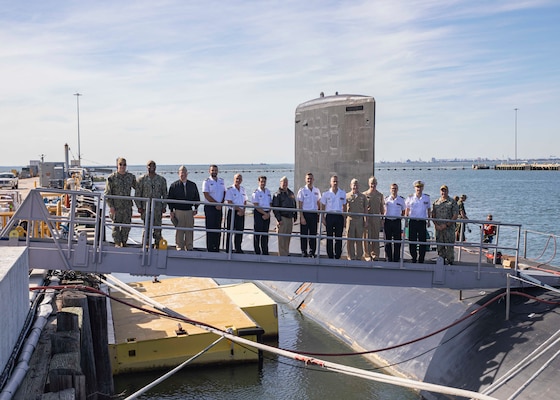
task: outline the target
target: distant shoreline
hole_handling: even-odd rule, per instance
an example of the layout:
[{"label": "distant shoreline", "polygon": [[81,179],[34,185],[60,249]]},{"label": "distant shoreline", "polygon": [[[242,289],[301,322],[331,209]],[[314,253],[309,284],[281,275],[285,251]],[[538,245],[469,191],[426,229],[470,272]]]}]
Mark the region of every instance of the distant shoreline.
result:
[{"label": "distant shoreline", "polygon": [[[491,160],[487,159],[439,159],[427,161],[421,160],[389,161],[376,161],[375,166],[400,165],[419,165],[434,166],[443,165],[470,166],[473,164],[484,164],[492,166],[499,164],[519,164],[560,163],[560,158],[541,158],[539,159],[518,159],[517,161],[509,159],[500,160],[496,159]],[[217,163],[218,166],[245,167],[277,167],[284,166],[288,168],[293,167],[295,163],[286,162],[284,163]],[[0,172],[6,172],[15,169],[20,170],[28,165],[9,165],[7,166],[0,166]],[[84,165],[84,167],[93,169],[112,168],[116,167],[113,165]],[[184,164],[188,167],[195,168],[206,168],[211,164],[216,162],[210,162],[207,164]],[[162,164],[158,163],[159,168],[178,166],[183,165],[180,163]],[[132,168],[144,167],[144,164],[128,165]]]}]

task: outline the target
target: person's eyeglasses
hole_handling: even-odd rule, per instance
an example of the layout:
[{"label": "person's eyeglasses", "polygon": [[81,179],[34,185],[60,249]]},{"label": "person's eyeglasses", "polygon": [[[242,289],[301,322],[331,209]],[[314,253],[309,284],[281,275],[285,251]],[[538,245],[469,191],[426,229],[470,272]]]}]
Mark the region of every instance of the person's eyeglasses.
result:
[{"label": "person's eyeglasses", "polygon": [[119,163],[119,166],[125,166],[128,164],[124,163]]}]

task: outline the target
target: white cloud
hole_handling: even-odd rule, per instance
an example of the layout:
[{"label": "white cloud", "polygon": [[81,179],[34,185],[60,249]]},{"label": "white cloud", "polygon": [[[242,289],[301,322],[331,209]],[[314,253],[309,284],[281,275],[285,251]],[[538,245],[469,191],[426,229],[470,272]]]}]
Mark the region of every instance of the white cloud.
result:
[{"label": "white cloud", "polygon": [[[511,135],[512,111],[516,106],[523,112],[523,127],[535,137],[547,138],[547,142],[525,140],[522,157],[547,156],[557,136],[552,121],[558,100],[558,30],[556,22],[560,7],[551,1],[483,2],[446,1],[278,2],[186,2],[170,0],[165,2],[127,1],[46,4],[38,1],[10,4],[0,18],[0,73],[3,77],[0,126],[6,147],[19,149],[0,160],[0,165],[22,165],[39,154],[47,154],[49,160],[61,160],[63,143],[77,147],[76,92],[80,92],[81,149],[84,159],[101,164],[112,164],[117,155],[125,155],[131,163],[142,163],[150,157],[163,164],[188,163],[293,162],[293,113],[298,104],[318,96],[319,91],[373,95],[377,101],[377,160],[514,156],[503,144]],[[437,146],[447,136],[462,143]],[[21,137],[29,138],[28,145],[22,146]],[[263,152],[263,141],[269,149]]]}]

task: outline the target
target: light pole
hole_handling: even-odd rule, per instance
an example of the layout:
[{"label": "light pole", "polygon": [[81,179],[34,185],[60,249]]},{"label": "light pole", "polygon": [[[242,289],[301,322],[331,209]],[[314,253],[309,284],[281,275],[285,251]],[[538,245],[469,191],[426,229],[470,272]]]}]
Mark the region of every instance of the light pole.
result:
[{"label": "light pole", "polygon": [[513,109],[515,110],[515,164],[517,164],[517,116],[518,108]]},{"label": "light pole", "polygon": [[77,118],[78,138],[78,166],[82,167],[81,166],[81,158],[80,139],[80,129],[79,110],[79,96],[82,96],[82,94],[78,93],[73,94],[76,96],[77,102]]}]

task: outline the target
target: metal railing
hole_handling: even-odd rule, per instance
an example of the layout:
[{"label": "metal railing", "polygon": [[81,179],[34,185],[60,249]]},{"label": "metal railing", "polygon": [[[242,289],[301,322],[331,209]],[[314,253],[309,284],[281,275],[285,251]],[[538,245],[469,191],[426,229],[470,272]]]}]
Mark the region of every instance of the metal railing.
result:
[{"label": "metal railing", "polygon": [[[560,236],[550,233],[545,233],[532,230],[523,230],[523,257],[529,259],[528,248],[531,247],[533,251],[539,247],[542,247],[540,254],[532,259],[532,261],[539,262],[543,264],[551,264],[558,257],[557,248],[557,242]],[[549,257],[548,259],[544,259],[544,257]],[[531,243],[531,246],[528,244]]]},{"label": "metal railing", "polygon": [[[166,199],[150,199],[131,196],[104,196],[99,192],[58,190],[58,189],[33,189],[45,198],[44,205],[45,212],[40,219],[27,221],[18,217],[17,210],[13,218],[0,234],[0,238],[7,238],[15,225],[26,224],[25,234],[26,240],[50,237],[58,242],[66,242],[68,255],[75,243],[83,234],[94,249],[94,259],[98,261],[104,251],[108,251],[110,243],[106,240],[107,230],[117,227],[128,227],[136,231],[142,230],[143,234],[139,235],[131,234],[131,237],[142,237],[140,244],[143,250],[142,265],[149,264],[154,249],[151,245],[153,231],[157,229],[163,232],[180,230],[192,231],[195,239],[199,239],[209,232],[222,233],[222,248],[228,248],[228,260],[232,257],[234,235],[241,234],[244,238],[255,233],[277,239],[281,237],[317,239],[317,255],[323,254],[325,240],[341,240],[344,247],[348,242],[379,243],[381,248],[387,243],[401,243],[399,266],[403,267],[406,246],[451,246],[466,251],[478,252],[478,273],[483,262],[497,263],[502,252],[512,252],[515,260],[514,269],[518,266],[521,225],[491,221],[497,228],[494,243],[485,243],[482,228],[488,221],[478,220],[436,220],[454,223],[469,224],[479,229],[478,240],[461,242],[445,243],[433,239],[431,234],[429,242],[411,241],[402,232],[400,241],[393,241],[382,238],[356,238],[327,236],[323,228],[327,212],[322,210],[316,211],[305,210],[308,214],[314,212],[318,214],[318,235],[304,235],[296,229],[290,234],[279,233],[272,228],[267,232],[257,232],[249,228],[242,231],[235,230],[233,220],[235,213],[231,213],[231,228],[227,230],[225,222],[218,229],[209,230],[197,223],[192,227],[174,227],[166,216],[160,225],[156,225],[154,211],[157,205],[172,202]],[[141,221],[138,215],[134,213],[130,224],[116,223],[109,218],[106,203],[108,198],[119,200],[144,201],[150,218]],[[382,215],[341,212],[346,224],[346,216],[384,219]],[[173,204],[185,204],[199,206],[217,204],[200,201],[196,202],[172,199]],[[509,230],[508,236],[514,239],[514,244],[506,245],[500,243],[500,237]],[[271,211],[286,211],[300,213],[304,210],[291,208],[270,207]],[[249,216],[257,207],[247,203],[244,207]],[[226,210],[234,205],[222,204],[224,219],[227,214]],[[406,225],[411,218],[403,216],[399,219]],[[434,218],[425,218],[426,222],[433,226]],[[462,251],[458,251],[456,259],[460,263]],[[229,246],[225,246],[223,240],[229,237]],[[22,207],[26,207],[27,198]]]}]

